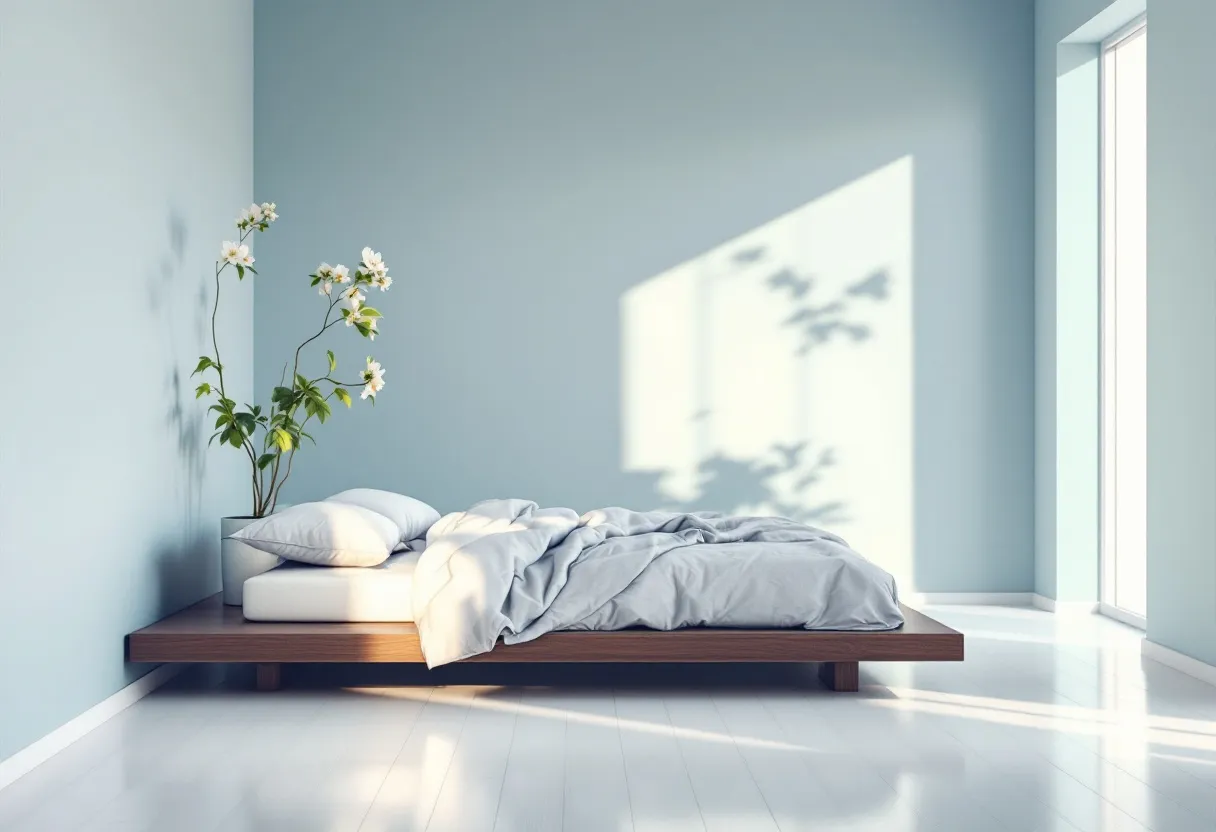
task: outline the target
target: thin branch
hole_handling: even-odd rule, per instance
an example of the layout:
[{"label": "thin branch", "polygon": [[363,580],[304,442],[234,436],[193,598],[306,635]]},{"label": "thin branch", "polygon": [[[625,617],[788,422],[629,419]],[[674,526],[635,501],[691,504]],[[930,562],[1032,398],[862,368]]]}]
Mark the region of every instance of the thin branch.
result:
[{"label": "thin branch", "polygon": [[[300,355],[304,347],[318,338],[331,327],[341,322],[341,318],[330,322],[330,316],[342,298],[341,294],[331,300],[327,308],[322,327],[313,335],[300,344],[295,352],[291,378],[292,389],[295,389],[299,367]],[[272,471],[269,489],[266,493],[269,499],[268,512],[272,512],[277,504],[278,495],[284,482],[289,477],[296,447],[289,452],[287,468],[284,470],[282,480],[279,476],[282,452],[277,453]],[[281,405],[280,412],[285,413],[294,421],[294,414],[298,408],[298,403],[290,411]],[[308,416],[300,426],[300,431],[312,416]],[[286,380],[281,378],[281,386],[285,386],[282,382]]]},{"label": "thin branch", "polygon": [[[211,320],[211,333],[215,357],[214,362],[219,381],[219,392],[222,406],[229,411],[228,416],[232,418],[233,429],[237,429],[233,408],[228,408],[222,403],[228,400],[220,355],[216,326],[221,287],[220,276],[230,263],[226,261],[217,261],[215,273],[215,298]],[[259,483],[256,452],[250,440],[242,434],[242,446],[250,460],[253,471],[253,489],[254,511],[257,515],[262,503],[262,496]],[[251,228],[241,231],[239,239],[242,245],[252,232]]]},{"label": "thin branch", "polygon": [[[304,428],[313,417],[310,413],[300,424],[299,428],[300,436],[298,445],[293,446],[288,455],[288,459],[287,466],[282,478],[278,483],[271,495],[270,509],[271,513],[277,504],[278,497],[282,487],[290,476],[295,453],[302,444]],[[325,397],[326,401],[335,394],[331,393],[330,395]]]},{"label": "thin branch", "polygon": [[342,321],[340,318],[330,323],[329,318],[335,306],[340,302],[341,296],[332,300],[327,310],[323,325],[319,331],[315,334],[301,343],[295,352],[295,355],[291,378],[294,387],[296,377],[298,373],[300,354],[303,348],[313,341],[320,337],[328,328]]}]

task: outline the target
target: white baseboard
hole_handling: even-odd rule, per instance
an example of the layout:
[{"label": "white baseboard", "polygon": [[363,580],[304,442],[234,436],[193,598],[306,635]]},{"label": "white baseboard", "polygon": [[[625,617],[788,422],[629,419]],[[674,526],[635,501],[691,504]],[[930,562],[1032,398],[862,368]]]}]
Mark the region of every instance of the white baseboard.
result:
[{"label": "white baseboard", "polygon": [[1019,606],[1023,607],[1031,605],[1032,593],[1021,592],[999,593],[912,593],[900,599],[910,604],[943,605]]},{"label": "white baseboard", "polygon": [[1142,616],[1121,609],[1107,604],[1103,603],[1099,604],[1098,613],[1121,623],[1139,630],[1145,631],[1147,627],[1146,619]]},{"label": "white baseboard", "polygon": [[0,761],[0,789],[4,788],[52,757],[102,724],[149,694],[167,682],[182,669],[183,665],[161,665],[142,677],[15,754]]},{"label": "white baseboard", "polygon": [[1084,615],[1092,614],[1098,611],[1099,603],[1090,601],[1071,601],[1063,602],[1035,593],[1032,597],[1032,605],[1039,609],[1059,614]]},{"label": "white baseboard", "polygon": [[1062,602],[1031,592],[1011,592],[1001,593],[966,592],[962,593],[912,593],[900,599],[910,604],[939,605],[961,605],[1031,607],[1062,615],[1088,615],[1098,612],[1099,606],[1098,602]]},{"label": "white baseboard", "polygon": [[1141,643],[1142,647],[1142,656],[1212,685],[1216,685],[1216,667],[1208,664],[1149,640],[1145,638]]}]

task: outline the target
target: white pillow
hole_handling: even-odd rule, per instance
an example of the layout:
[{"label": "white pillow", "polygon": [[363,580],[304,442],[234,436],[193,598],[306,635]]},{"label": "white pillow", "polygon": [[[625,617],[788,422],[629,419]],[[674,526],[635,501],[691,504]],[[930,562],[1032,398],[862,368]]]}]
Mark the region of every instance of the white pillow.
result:
[{"label": "white pillow", "polygon": [[230,536],[257,549],[294,561],[328,567],[372,567],[384,562],[399,543],[399,532],[395,523],[387,517],[369,509],[340,502],[314,502],[299,504],[251,523]]},{"label": "white pillow", "polygon": [[385,516],[394,522],[400,530],[399,543],[406,543],[417,538],[425,536],[430,527],[440,519],[439,513],[432,507],[412,497],[392,492],[367,488],[356,488],[347,490],[326,498],[325,502],[334,502],[359,506]]}]

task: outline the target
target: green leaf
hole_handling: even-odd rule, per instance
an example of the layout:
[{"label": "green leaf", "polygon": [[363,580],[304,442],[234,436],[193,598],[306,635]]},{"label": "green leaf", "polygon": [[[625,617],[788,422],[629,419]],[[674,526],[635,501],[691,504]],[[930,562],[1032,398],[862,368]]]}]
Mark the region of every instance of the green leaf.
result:
[{"label": "green leaf", "polygon": [[216,366],[212,359],[207,356],[201,356],[195,370],[191,375],[195,375],[202,372],[208,368]]},{"label": "green leaf", "polygon": [[310,285],[315,287],[317,285],[321,282],[321,278],[316,275],[309,275],[312,279]]},{"label": "green leaf", "polygon": [[240,264],[236,264],[235,268],[236,268],[238,275],[238,279],[243,280],[244,275],[245,271],[245,267]]},{"label": "green leaf", "polygon": [[218,431],[212,435],[207,446],[210,447],[213,442],[222,434]]},{"label": "green leaf", "polygon": [[230,428],[229,431],[230,435],[228,440],[231,445],[236,448],[241,448],[244,438],[238,429]]},{"label": "green leaf", "polygon": [[282,428],[275,428],[271,435],[275,443],[281,451],[285,452],[291,450],[293,445],[293,439],[290,433]]},{"label": "green leaf", "polygon": [[275,460],[276,456],[275,454],[266,453],[260,456],[257,461],[257,466],[259,470],[263,470]]},{"label": "green leaf", "polygon": [[289,388],[281,386],[276,386],[272,392],[271,401],[277,403],[290,400],[293,395],[293,391]]},{"label": "green leaf", "polygon": [[360,308],[360,313],[363,318],[381,318],[382,316],[378,310],[372,307],[365,306]]},{"label": "green leaf", "polygon": [[196,399],[200,398],[204,395],[207,395],[211,393],[211,384],[203,382],[196,389]]},{"label": "green leaf", "polygon": [[323,425],[331,414],[331,409],[328,403],[323,400],[315,403],[316,416]]},{"label": "green leaf", "polygon": [[334,393],[340,401],[348,407],[348,408],[352,406],[352,400],[350,395],[346,388],[338,387],[334,389]]},{"label": "green leaf", "polygon": [[300,436],[307,438],[316,446],[316,441],[314,437],[306,432],[301,431]]},{"label": "green leaf", "polygon": [[223,426],[231,423],[231,417],[226,414],[221,414],[217,419],[214,427],[218,429]]},{"label": "green leaf", "polygon": [[336,370],[336,359],[335,355],[332,350],[327,350],[327,354],[329,365],[329,372],[332,373]]},{"label": "green leaf", "polygon": [[258,272],[251,266],[246,266],[245,269],[250,272],[256,275]]},{"label": "green leaf", "polygon": [[303,390],[307,390],[310,386],[309,380],[301,374],[297,373],[296,378],[296,384],[299,389]]}]

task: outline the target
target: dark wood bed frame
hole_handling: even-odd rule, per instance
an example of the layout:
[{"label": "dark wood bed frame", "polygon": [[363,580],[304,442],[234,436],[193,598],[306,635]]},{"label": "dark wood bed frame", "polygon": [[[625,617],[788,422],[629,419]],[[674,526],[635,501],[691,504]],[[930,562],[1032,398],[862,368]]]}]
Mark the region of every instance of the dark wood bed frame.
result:
[{"label": "dark wood bed frame", "polygon": [[[499,646],[464,662],[587,662],[610,663],[651,662],[818,662],[820,680],[833,691],[858,691],[860,661],[961,661],[964,657],[964,635],[908,607],[902,607],[906,624],[895,630],[874,632],[765,629],[692,628],[670,631],[636,629],[606,632],[553,632],[523,644]],[[223,606],[219,594],[127,636],[127,660],[134,662],[168,662],[255,663],[258,690],[278,689],[281,663],[366,662],[423,663],[417,629],[412,623],[268,623],[245,621],[240,607]]]}]

